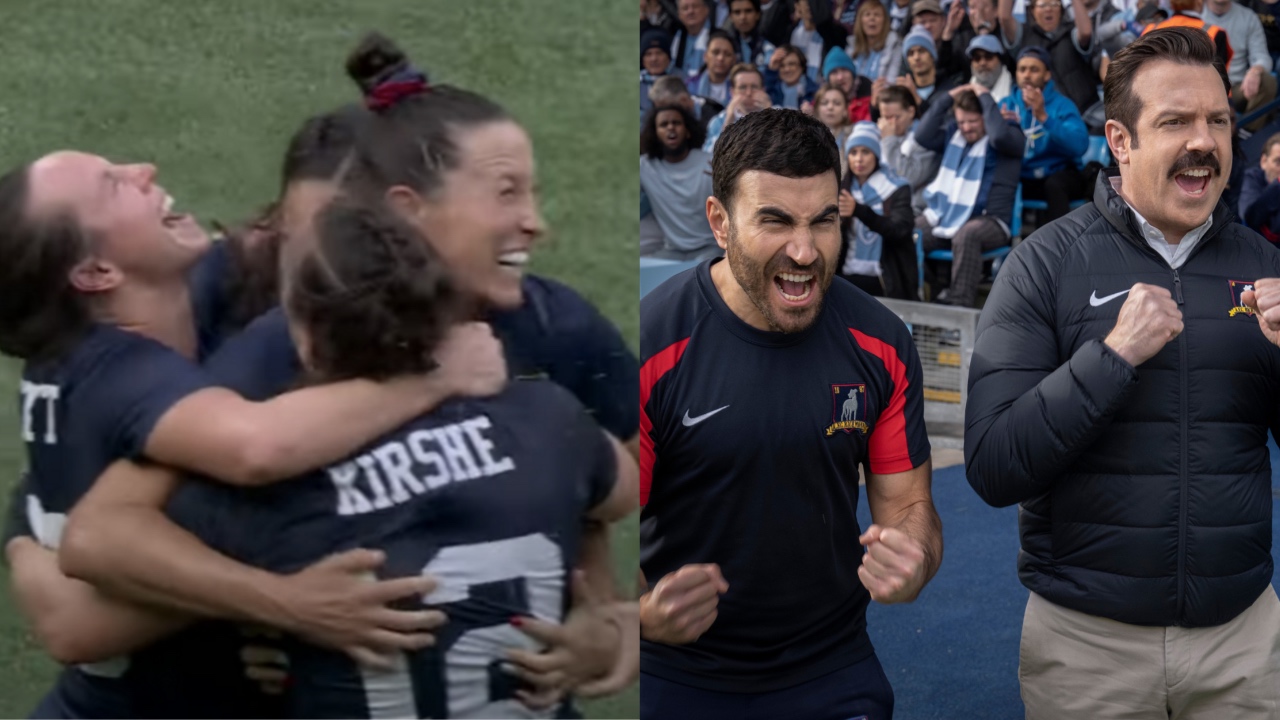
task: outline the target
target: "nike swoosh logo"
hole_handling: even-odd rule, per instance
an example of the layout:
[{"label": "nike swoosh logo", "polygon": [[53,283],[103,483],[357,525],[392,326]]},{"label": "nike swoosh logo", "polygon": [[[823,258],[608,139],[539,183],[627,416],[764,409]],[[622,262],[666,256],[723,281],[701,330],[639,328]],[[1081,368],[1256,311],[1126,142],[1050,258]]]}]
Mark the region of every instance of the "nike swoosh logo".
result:
[{"label": "nike swoosh logo", "polygon": [[687,427],[691,427],[705,420],[727,408],[730,406],[727,405],[699,416],[695,417],[690,417],[688,409],[686,412],[682,420],[682,424]]},{"label": "nike swoosh logo", "polygon": [[1131,290],[1127,289],[1101,298],[1096,297],[1096,289],[1091,295],[1089,301],[1091,306],[1096,307],[1100,306],[1112,300],[1128,293]]}]

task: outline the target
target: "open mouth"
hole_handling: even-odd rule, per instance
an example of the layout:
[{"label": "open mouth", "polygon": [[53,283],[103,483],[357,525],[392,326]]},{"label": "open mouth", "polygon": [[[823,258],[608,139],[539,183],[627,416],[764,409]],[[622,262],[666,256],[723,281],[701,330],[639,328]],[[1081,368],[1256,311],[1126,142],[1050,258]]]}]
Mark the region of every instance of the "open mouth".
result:
[{"label": "open mouth", "polygon": [[1200,167],[1184,170],[1175,175],[1174,179],[1177,185],[1188,195],[1193,198],[1203,197],[1208,187],[1211,171],[1207,168]]},{"label": "open mouth", "polygon": [[163,214],[161,221],[166,228],[172,229],[186,221],[191,221],[192,215],[185,213],[178,213],[173,211],[174,201],[172,196],[166,194],[162,209]]},{"label": "open mouth", "polygon": [[511,251],[498,256],[498,265],[506,271],[518,275],[522,275],[529,259],[529,255],[528,251]]},{"label": "open mouth", "polygon": [[774,276],[773,281],[782,299],[787,305],[800,306],[807,304],[812,297],[816,277],[812,274],[785,272]]}]

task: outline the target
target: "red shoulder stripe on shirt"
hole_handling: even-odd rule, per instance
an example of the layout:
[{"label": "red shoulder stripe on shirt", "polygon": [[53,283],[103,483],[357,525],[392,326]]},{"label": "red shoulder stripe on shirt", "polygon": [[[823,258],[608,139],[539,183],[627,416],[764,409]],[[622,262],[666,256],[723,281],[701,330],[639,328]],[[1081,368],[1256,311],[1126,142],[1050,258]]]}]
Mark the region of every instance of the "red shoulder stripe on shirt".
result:
[{"label": "red shoulder stripe on shirt", "polygon": [[868,452],[871,470],[878,475],[910,471],[912,466],[906,428],[905,407],[908,382],[905,364],[901,360],[894,346],[850,327],[855,340],[862,349],[881,359],[893,382],[894,390],[888,406],[880,416],[868,443]]},{"label": "red shoulder stripe on shirt", "polygon": [[640,368],[639,398],[640,410],[640,506],[646,505],[650,490],[655,455],[652,437],[652,422],[648,416],[647,405],[653,388],[661,377],[676,366],[689,342],[688,337],[665,348],[652,356]]}]

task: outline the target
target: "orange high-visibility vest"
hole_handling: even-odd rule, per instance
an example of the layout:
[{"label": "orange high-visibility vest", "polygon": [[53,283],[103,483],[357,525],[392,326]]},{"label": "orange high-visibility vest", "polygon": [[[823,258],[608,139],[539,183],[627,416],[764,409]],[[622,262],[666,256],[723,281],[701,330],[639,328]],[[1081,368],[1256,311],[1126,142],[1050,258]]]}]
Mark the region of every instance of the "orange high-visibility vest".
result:
[{"label": "orange high-visibility vest", "polygon": [[1201,19],[1180,13],[1176,13],[1160,23],[1149,25],[1143,30],[1142,36],[1155,29],[1171,27],[1189,27],[1204,30],[1217,47],[1217,40],[1220,33],[1223,38],[1226,49],[1226,55],[1223,59],[1224,65],[1224,70],[1228,69],[1234,54],[1227,37],[1227,33],[1220,27],[1207,23]]}]

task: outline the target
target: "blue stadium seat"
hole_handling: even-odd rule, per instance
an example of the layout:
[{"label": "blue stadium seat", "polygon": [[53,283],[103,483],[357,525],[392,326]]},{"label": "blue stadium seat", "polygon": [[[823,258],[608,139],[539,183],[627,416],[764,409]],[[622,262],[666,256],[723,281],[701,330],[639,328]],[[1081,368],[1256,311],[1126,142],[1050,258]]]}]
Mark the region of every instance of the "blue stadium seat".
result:
[{"label": "blue stadium seat", "polygon": [[1078,161],[1078,166],[1082,169],[1090,162],[1096,161],[1104,167],[1110,166],[1111,158],[1106,138],[1102,136],[1090,135],[1088,148],[1085,153]]}]

